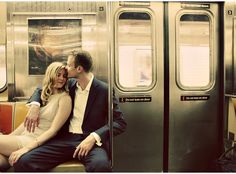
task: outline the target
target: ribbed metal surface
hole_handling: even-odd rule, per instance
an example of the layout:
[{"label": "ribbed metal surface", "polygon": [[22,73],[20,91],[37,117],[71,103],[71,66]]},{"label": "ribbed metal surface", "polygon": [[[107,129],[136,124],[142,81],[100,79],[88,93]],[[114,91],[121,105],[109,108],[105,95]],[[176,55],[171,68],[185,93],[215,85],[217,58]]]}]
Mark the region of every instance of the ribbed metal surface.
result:
[{"label": "ribbed metal surface", "polygon": [[97,8],[97,3],[95,2],[72,2],[58,2],[54,1],[50,2],[46,1],[47,2],[41,2],[35,1],[33,2],[10,2],[11,5],[10,6],[12,12],[49,12],[96,12]]}]

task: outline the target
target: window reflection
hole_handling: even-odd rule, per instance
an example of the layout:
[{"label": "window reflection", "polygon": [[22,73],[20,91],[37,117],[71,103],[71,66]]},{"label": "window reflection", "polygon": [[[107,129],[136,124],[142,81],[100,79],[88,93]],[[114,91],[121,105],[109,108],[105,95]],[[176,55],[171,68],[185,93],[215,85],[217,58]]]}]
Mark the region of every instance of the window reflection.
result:
[{"label": "window reflection", "polygon": [[152,75],[152,58],[151,31],[151,20],[149,14],[145,13],[137,12],[125,12],[120,14],[118,24],[117,38],[118,48],[118,73],[119,75],[118,80],[118,84],[125,88],[130,88],[149,87],[152,83],[153,78]]},{"label": "window reflection", "polygon": [[210,21],[208,15],[190,14],[186,14],[181,16],[179,26],[179,44],[178,42],[179,48],[178,62],[179,70],[179,81],[181,84],[181,86],[188,87],[207,87],[210,82],[210,73],[211,71],[210,66],[211,62],[210,53]]},{"label": "window reflection", "polygon": [[28,19],[28,31],[29,29],[28,38],[28,43],[29,47],[28,51],[29,57],[29,75],[40,75],[44,74],[46,69],[49,64],[55,61],[66,61],[68,53],[73,50],[77,50],[81,48],[81,44],[82,40],[81,31],[82,22],[81,19]]}]

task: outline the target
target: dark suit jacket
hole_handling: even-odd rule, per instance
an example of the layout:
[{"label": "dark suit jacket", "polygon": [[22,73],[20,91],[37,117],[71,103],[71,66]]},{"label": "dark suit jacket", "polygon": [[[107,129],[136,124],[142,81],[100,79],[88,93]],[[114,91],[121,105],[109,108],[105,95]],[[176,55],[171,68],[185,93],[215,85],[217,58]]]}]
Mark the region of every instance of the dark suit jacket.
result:
[{"label": "dark suit jacket", "polygon": [[[110,108],[108,108],[108,88],[107,84],[95,78],[94,79],[91,86],[89,94],[83,122],[82,127],[83,132],[85,136],[89,135],[91,132],[95,132],[101,137],[102,143],[107,145],[109,138],[109,132],[108,113]],[[113,91],[113,135],[115,136],[125,131],[126,125],[126,123],[123,117],[123,114],[120,109],[117,98],[116,99],[115,95]],[[74,107],[74,104],[76,84],[77,81],[74,79],[69,79],[68,82],[69,92],[73,102],[72,103]],[[41,102],[40,97],[41,92],[41,88],[37,88],[34,93],[31,97],[29,101],[29,102],[36,101]],[[68,131],[69,119],[62,130],[64,131]],[[73,115],[73,108],[71,114],[70,119]]]}]

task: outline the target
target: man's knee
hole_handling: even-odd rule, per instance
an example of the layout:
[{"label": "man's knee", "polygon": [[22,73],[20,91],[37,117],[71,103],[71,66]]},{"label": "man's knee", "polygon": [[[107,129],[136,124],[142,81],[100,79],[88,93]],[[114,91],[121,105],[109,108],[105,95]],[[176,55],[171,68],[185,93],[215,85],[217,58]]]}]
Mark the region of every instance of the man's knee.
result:
[{"label": "man's knee", "polygon": [[92,160],[89,164],[86,165],[86,172],[110,172],[111,170],[111,166],[109,161],[108,158],[104,158],[100,157],[101,158],[96,158]]},{"label": "man's knee", "polygon": [[15,163],[13,167],[14,167],[14,171],[17,172],[30,172],[37,171],[36,167],[35,167],[31,161],[30,155],[26,154],[24,155]]},{"label": "man's knee", "polygon": [[41,164],[39,163],[38,162],[34,160],[33,156],[31,156],[30,152],[22,156],[21,157],[17,162],[13,165],[15,173],[16,172],[41,172],[42,170],[39,165]]}]

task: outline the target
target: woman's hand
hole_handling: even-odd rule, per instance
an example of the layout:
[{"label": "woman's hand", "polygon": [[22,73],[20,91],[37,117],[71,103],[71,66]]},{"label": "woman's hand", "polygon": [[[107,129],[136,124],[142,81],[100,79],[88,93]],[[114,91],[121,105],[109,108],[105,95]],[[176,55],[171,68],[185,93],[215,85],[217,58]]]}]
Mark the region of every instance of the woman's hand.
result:
[{"label": "woman's hand", "polygon": [[36,105],[32,104],[30,107],[28,112],[26,116],[24,121],[24,125],[29,132],[34,132],[35,128],[38,127],[39,123],[39,119],[40,107]]},{"label": "woman's hand", "polygon": [[9,158],[9,162],[12,167],[14,163],[16,163],[21,156],[29,151],[29,149],[24,147],[16,151],[12,152]]}]

